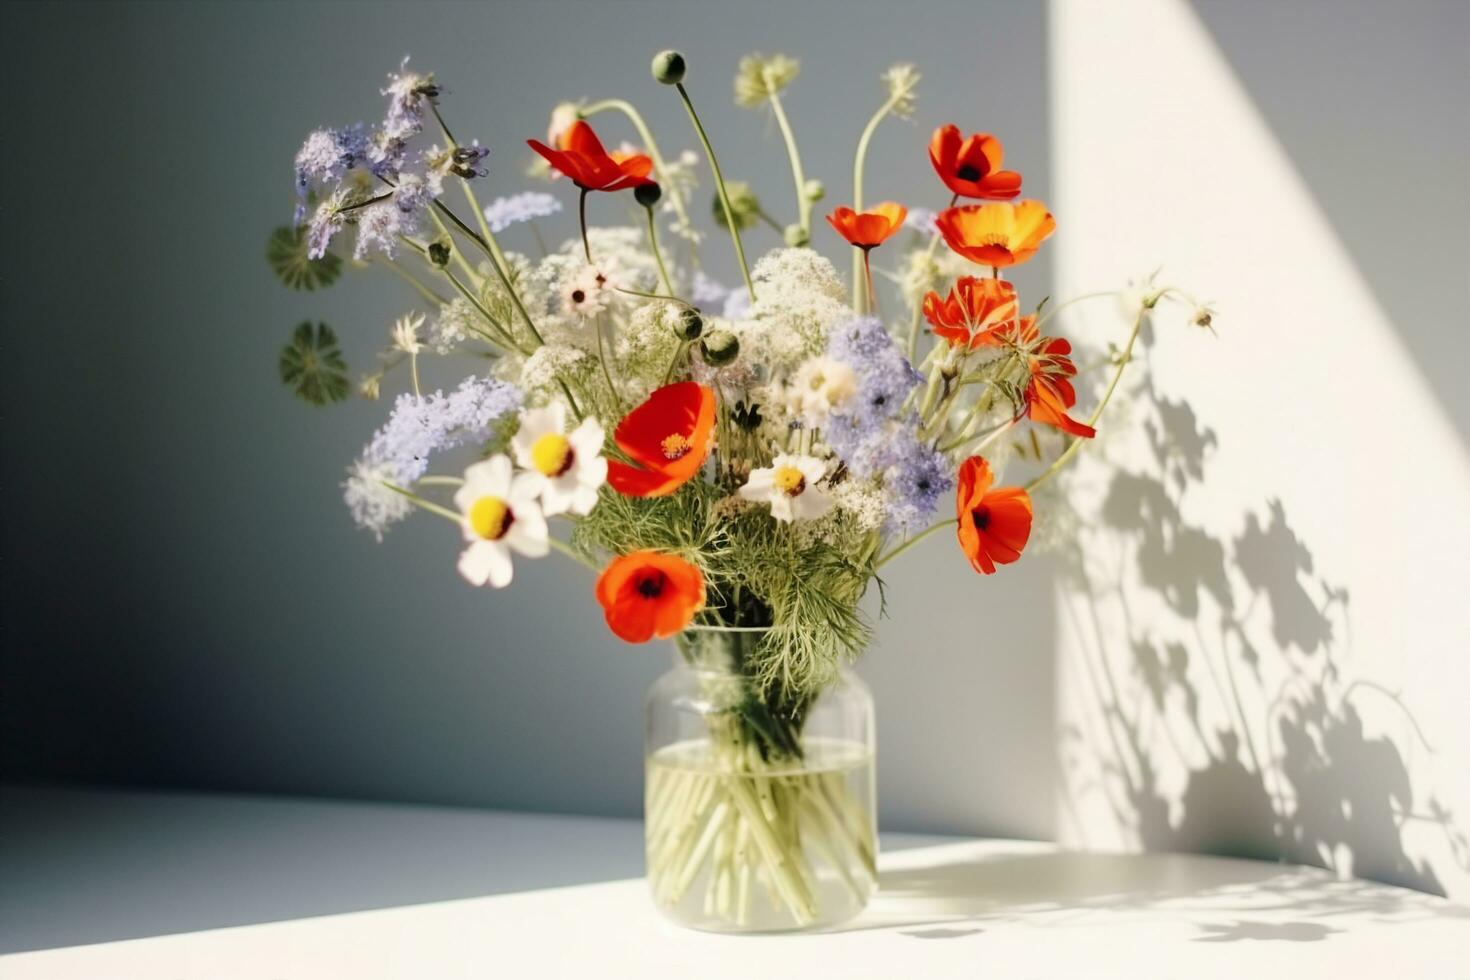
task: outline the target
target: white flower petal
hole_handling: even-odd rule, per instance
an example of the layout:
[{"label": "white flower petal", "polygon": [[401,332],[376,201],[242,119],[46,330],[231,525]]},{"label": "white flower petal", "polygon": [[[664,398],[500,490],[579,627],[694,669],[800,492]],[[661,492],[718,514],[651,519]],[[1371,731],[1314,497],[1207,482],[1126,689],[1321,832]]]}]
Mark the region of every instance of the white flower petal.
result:
[{"label": "white flower petal", "polygon": [[524,556],[536,558],[545,556],[549,550],[547,525],[539,509],[523,513],[518,512],[508,532],[503,540],[508,546]]},{"label": "white flower petal", "polygon": [[464,550],[458,562],[458,569],[463,576],[474,585],[481,586],[488,584],[496,588],[502,588],[511,582],[513,569],[509,552],[502,543],[482,540],[477,540]]},{"label": "white flower petal", "polygon": [[597,420],[593,418],[587,418],[568,436],[568,440],[574,451],[580,457],[591,457],[600,455],[604,444],[605,436],[604,430]]}]

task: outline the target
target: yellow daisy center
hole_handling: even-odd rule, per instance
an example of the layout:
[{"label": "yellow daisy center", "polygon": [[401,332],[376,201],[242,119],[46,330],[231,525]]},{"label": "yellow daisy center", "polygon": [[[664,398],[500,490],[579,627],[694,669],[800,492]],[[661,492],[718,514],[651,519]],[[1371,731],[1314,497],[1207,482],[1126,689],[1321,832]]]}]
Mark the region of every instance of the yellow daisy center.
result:
[{"label": "yellow daisy center", "polygon": [[800,495],[805,490],[806,484],[805,476],[798,468],[790,466],[781,466],[776,469],[773,479],[773,483],[776,488],[787,495],[793,497]]},{"label": "yellow daisy center", "polygon": [[574,461],[574,453],[566,437],[558,433],[548,433],[543,435],[533,444],[530,455],[534,467],[545,476],[554,477],[562,475],[570,469]]},{"label": "yellow daisy center", "polygon": [[471,528],[480,538],[493,541],[502,538],[509,529],[514,519],[513,514],[507,502],[501,498],[492,496],[484,496],[475,500],[470,508],[468,517]]},{"label": "yellow daisy center", "polygon": [[675,433],[667,436],[662,440],[661,447],[663,454],[668,460],[677,460],[688,454],[692,448],[690,440],[684,435]]}]

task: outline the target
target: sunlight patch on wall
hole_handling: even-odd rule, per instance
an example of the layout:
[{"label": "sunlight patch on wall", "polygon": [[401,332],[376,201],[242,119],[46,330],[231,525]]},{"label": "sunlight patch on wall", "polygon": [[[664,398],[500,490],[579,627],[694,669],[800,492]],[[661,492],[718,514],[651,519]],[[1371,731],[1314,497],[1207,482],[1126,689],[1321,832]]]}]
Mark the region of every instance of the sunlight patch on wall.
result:
[{"label": "sunlight patch on wall", "polygon": [[[1292,859],[1450,894],[1470,888],[1469,718],[1470,638],[1470,457],[1396,335],[1392,311],[1381,308],[1289,159],[1194,13],[1183,0],[1053,1],[1050,20],[1057,296],[1112,288],[1163,267],[1158,279],[1216,302],[1215,335],[1188,324],[1184,307],[1159,308],[1124,403],[1104,417],[1098,449],[1070,482],[1079,504],[1080,543],[1057,603],[1062,836],[1085,846],[1200,850]],[[1073,341],[1101,351],[1127,333],[1116,303],[1103,300],[1058,318]],[[1385,240],[1414,241],[1413,231],[1385,229]]]}]

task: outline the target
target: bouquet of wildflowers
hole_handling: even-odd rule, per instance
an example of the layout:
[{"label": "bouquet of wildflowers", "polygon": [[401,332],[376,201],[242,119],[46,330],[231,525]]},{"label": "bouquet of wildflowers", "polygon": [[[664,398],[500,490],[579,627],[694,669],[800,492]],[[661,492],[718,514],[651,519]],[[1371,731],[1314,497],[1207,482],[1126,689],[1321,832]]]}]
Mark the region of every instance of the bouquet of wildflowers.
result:
[{"label": "bouquet of wildflowers", "polygon": [[[390,383],[401,389],[386,420],[351,465],[343,488],[353,520],[379,537],[415,510],[449,521],[459,530],[458,570],[473,586],[509,587],[516,564],[558,551],[596,572],[595,596],[613,633],[632,644],[671,636],[696,661],[717,644],[734,674],[737,706],[717,733],[727,771],[780,767],[803,755],[803,723],[813,703],[870,638],[861,600],[889,562],[929,534],[948,531],[979,574],[1020,559],[1033,532],[1033,494],[1086,445],[1125,367],[1147,310],[1179,291],[1147,284],[1134,290],[1131,331],[1098,366],[1113,373],[1089,411],[1078,410],[1071,345],[1054,331],[1056,308],[1027,311],[1005,273],[1033,256],[1055,229],[1046,205],[1022,197],[1022,175],[1005,168],[999,139],[942,125],[928,145],[939,213],[890,202],[864,205],[865,151],[884,119],[912,112],[919,74],[899,64],[882,76],[888,96],[860,134],[850,206],[837,207],[813,228],[824,185],[807,177],[781,97],[799,69],[787,56],[744,58],[734,84],[737,105],[772,111],[786,148],[794,189],[790,224],[775,222],[745,184],[726,179],[684,82],[683,57],[666,51],[654,59],[654,76],[683,101],[699,151],[665,157],[636,108],[621,99],[557,106],[546,139],[527,140],[545,187],[480,202],[492,151],[453,132],[440,111],[447,94],[435,77],[403,66],[390,76],[383,122],[313,131],[296,157],[297,222],[273,235],[269,258],[288,285],[309,289],[332,283],[344,265],[385,268],[407,284],[413,305],[393,323],[387,348],[356,387],[371,399]],[[801,835],[851,853],[857,877],[872,871],[872,818],[828,780],[787,783],[759,798],[672,781],[650,789],[650,874],[662,898],[677,902],[708,853],[720,854],[716,822],[731,836],[705,901],[738,919],[742,860],[798,925],[817,918]],[[281,376],[301,397],[318,404],[345,398],[352,386],[331,328],[303,323],[281,355]],[[425,391],[418,377],[422,359],[468,357],[475,369],[452,391]],[[701,161],[708,165],[718,238],[706,243],[691,218]],[[852,246],[849,280],[810,245],[818,230]],[[578,234],[549,249],[539,222],[575,208]],[[785,242],[751,261],[744,243],[764,222]],[[590,121],[600,116],[634,140],[611,149]],[[1026,485],[1001,485],[1006,460],[1035,470]],[[706,271],[716,264],[740,276],[730,289]],[[525,241],[524,252],[501,244],[511,234]],[[474,455],[446,469],[456,448]]]}]

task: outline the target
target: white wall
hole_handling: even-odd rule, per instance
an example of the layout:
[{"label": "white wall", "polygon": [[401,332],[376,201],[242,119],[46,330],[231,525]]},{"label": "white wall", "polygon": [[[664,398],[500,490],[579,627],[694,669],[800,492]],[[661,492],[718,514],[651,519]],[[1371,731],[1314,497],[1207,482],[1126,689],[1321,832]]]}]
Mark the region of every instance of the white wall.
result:
[{"label": "white wall", "polygon": [[[1425,330],[1381,305],[1306,181],[1194,11],[1182,0],[1054,1],[1049,22],[1058,295],[1105,289],[1163,266],[1159,279],[1217,301],[1217,337],[1185,324],[1182,309],[1159,309],[1126,399],[1101,427],[1129,433],[1105,440],[1074,480],[1081,531],[1070,578],[1058,594],[1058,714],[1062,733],[1059,835],[1080,846],[1214,851],[1315,862],[1355,874],[1461,895],[1470,892],[1470,602],[1470,463],[1465,440],[1408,350],[1400,330]],[[1377,142],[1372,117],[1343,139],[1342,166],[1363,166],[1361,194],[1396,217],[1377,230],[1384,253],[1460,247],[1463,197],[1422,201],[1426,189],[1396,185],[1394,158],[1424,149]],[[1468,369],[1464,259],[1455,279],[1414,281],[1411,290],[1443,295],[1449,321],[1430,325],[1439,357]],[[1098,347],[1126,332],[1115,305],[1103,301],[1066,320],[1069,335]],[[1305,72],[1334,42],[1331,31],[1298,39]],[[1454,92],[1421,92],[1422,99],[1464,108]],[[1393,61],[1364,66],[1391,85]],[[1453,34],[1463,17],[1440,21]]]}]

